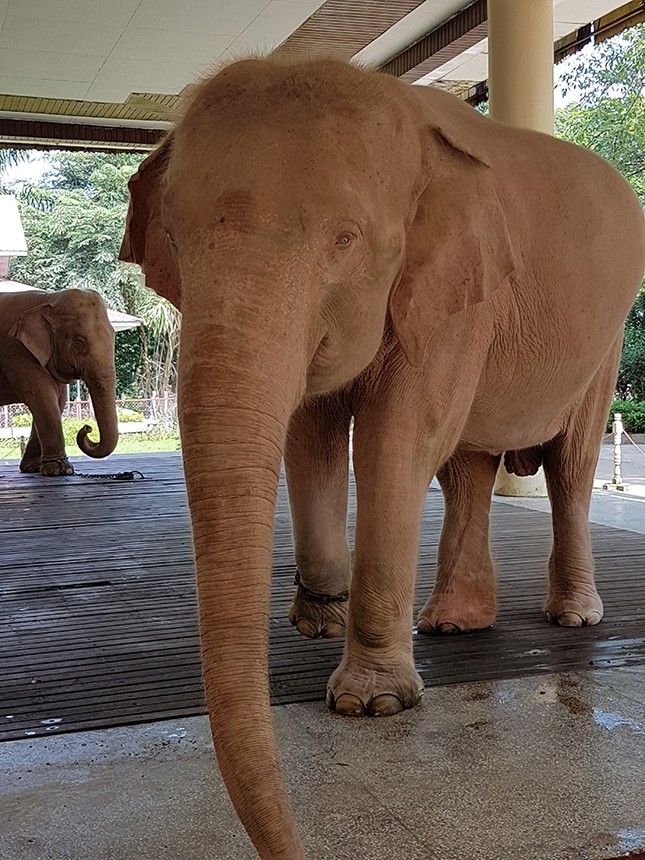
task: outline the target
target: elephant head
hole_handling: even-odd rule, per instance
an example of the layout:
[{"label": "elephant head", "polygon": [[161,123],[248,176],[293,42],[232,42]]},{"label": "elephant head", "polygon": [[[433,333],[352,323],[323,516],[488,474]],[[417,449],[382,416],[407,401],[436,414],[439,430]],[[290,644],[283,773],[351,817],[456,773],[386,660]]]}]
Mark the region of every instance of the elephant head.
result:
[{"label": "elephant head", "polygon": [[448,315],[489,298],[513,267],[508,235],[487,155],[479,151],[476,123],[485,121],[447,96],[448,118],[437,116],[413,90],[393,79],[327,60],[287,67],[271,60],[249,60],[232,65],[196,88],[173,134],[142,166],[130,183],[131,207],[120,259],[141,264],[149,285],[183,311],[179,376],[180,422],[196,559],[205,690],[219,766],[238,813],[262,858],[293,860],[305,857],[281,779],[269,709],[267,642],[273,521],[277,486],[289,418],[303,398],[341,389],[364,372],[383,354],[398,350],[397,361],[420,365],[428,343]]},{"label": "elephant head", "polygon": [[109,320],[106,307],[100,295],[92,290],[69,289],[46,295],[45,300],[23,312],[9,333],[20,341],[58,382],[65,383],[81,378],[87,385],[92,401],[99,429],[100,439],[95,443],[87,437],[92,428],[86,425],[77,433],[77,442],[81,451],[91,457],[102,458],[112,453],[118,443],[118,430],[115,399],[116,380],[114,351],[115,333]]}]

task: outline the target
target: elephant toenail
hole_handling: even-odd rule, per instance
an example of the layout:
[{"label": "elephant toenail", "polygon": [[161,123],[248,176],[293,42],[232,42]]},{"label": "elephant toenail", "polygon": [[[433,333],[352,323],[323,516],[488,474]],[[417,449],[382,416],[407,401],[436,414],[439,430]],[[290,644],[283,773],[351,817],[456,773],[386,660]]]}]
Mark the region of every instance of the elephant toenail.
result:
[{"label": "elephant toenail", "polygon": [[585,620],[585,626],[594,626],[598,624],[602,619],[602,614],[597,611],[591,611],[587,616]]},{"label": "elephant toenail", "polygon": [[439,633],[453,635],[461,632],[460,628],[456,625],[449,622],[445,622],[438,625],[437,630]]},{"label": "elephant toenail", "polygon": [[570,611],[561,614],[558,618],[558,622],[561,626],[568,627],[581,627],[584,623],[583,619],[580,614]]},{"label": "elephant toenail", "polygon": [[546,610],[545,611],[545,617],[548,622],[553,623],[557,623],[557,620],[550,611]]},{"label": "elephant toenail", "polygon": [[350,716],[363,716],[366,712],[365,707],[359,698],[351,694],[341,694],[335,701],[333,708],[337,713]]},{"label": "elephant toenail", "polygon": [[322,638],[333,638],[344,637],[346,632],[344,626],[339,624],[329,623],[323,628],[322,633]]},{"label": "elephant toenail", "polygon": [[417,623],[417,629],[419,633],[424,634],[430,634],[435,632],[434,628],[426,618],[420,617]]},{"label": "elephant toenail", "polygon": [[308,638],[318,638],[320,635],[320,631],[316,625],[307,619],[301,619],[297,621],[296,628],[300,634]]},{"label": "elephant toenail", "polygon": [[397,696],[390,694],[382,694],[375,697],[370,703],[368,711],[371,716],[390,716],[398,713],[402,711],[404,706],[402,702]]}]

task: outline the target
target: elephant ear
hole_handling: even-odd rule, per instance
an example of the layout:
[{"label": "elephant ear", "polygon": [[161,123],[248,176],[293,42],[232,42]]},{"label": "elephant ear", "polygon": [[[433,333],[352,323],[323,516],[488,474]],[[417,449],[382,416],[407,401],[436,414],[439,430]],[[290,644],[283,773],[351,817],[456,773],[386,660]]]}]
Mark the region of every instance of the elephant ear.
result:
[{"label": "elephant ear", "polygon": [[168,300],[179,310],[181,303],[181,285],[179,271],[174,257],[169,238],[162,224],[161,209],[165,174],[172,147],[172,133],[141,164],[129,182],[130,201],[127,215],[125,233],[119,253],[120,261],[138,263],[145,276],[145,285]]},{"label": "elephant ear", "polygon": [[22,313],[9,331],[9,335],[19,340],[34,356],[43,367],[47,365],[53,353],[53,330],[50,320],[51,304],[47,303],[30,309]]},{"label": "elephant ear", "polygon": [[494,171],[485,155],[481,153],[472,137],[462,140],[460,136],[434,125],[427,134],[427,160],[415,217],[408,231],[406,246],[406,266],[391,296],[389,309],[394,330],[409,363],[414,367],[422,364],[427,343],[441,321],[489,298],[513,271],[515,264],[507,223],[495,188]]}]

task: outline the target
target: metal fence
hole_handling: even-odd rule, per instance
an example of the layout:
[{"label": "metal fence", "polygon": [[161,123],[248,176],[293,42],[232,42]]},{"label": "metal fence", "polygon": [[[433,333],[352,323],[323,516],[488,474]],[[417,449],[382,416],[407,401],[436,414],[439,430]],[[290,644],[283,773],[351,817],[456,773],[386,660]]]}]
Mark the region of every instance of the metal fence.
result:
[{"label": "metal fence", "polygon": [[[168,393],[147,399],[117,399],[116,406],[120,433],[164,431],[178,431],[176,396]],[[24,404],[14,404],[0,407],[0,441],[28,436],[31,423],[31,414]],[[62,419],[73,419],[79,421],[96,421],[91,400],[74,399],[68,402],[63,412]]]}]

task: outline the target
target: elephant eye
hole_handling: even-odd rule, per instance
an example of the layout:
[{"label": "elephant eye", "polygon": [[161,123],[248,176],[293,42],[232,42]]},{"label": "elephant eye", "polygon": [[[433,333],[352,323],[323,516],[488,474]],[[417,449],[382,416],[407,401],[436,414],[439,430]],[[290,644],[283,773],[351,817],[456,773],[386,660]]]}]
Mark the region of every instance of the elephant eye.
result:
[{"label": "elephant eye", "polygon": [[337,236],[335,242],[335,246],[339,248],[343,248],[348,247],[355,240],[356,236],[348,231],[344,231]]}]

